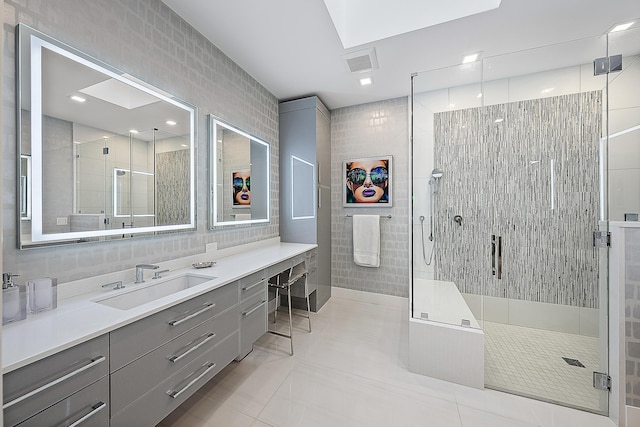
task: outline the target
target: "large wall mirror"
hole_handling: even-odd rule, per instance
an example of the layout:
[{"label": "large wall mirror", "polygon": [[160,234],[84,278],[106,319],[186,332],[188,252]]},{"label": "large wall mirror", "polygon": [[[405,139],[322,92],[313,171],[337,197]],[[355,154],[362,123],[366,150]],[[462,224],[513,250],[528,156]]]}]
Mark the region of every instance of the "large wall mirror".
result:
[{"label": "large wall mirror", "polygon": [[209,124],[211,171],[211,222],[213,226],[248,224],[269,222],[269,191],[270,187],[269,154],[269,144],[221,121],[210,115]]},{"label": "large wall mirror", "polygon": [[86,55],[21,23],[17,28],[17,89],[18,168],[19,248],[66,243],[127,238],[139,235],[195,228],[194,149],[195,108],[116,69]]}]

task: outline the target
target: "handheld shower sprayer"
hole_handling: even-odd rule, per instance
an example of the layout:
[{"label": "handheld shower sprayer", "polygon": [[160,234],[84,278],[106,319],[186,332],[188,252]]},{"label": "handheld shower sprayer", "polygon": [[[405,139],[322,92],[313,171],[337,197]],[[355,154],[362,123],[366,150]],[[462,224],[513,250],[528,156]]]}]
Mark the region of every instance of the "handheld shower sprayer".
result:
[{"label": "handheld shower sprayer", "polygon": [[[428,182],[430,189],[430,233],[428,239],[432,242],[435,240],[433,235],[434,231],[435,199],[434,195],[439,193],[439,182],[443,175],[443,170],[439,168],[432,169],[431,177]],[[431,265],[434,251],[435,243],[431,246],[431,251],[428,261],[425,255],[424,230],[424,216],[420,216],[421,226],[422,247],[423,253],[423,259],[427,265]]]}]

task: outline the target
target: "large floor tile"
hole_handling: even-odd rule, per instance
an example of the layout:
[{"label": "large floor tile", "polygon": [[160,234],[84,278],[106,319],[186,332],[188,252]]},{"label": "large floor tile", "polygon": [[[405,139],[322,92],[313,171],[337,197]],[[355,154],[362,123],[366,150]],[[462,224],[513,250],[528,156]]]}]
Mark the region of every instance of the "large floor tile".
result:
[{"label": "large floor tile", "polygon": [[[333,297],[319,313],[312,313],[312,332],[308,333],[306,319],[294,317],[294,356],[289,355],[290,340],[267,333],[255,343],[254,349],[244,360],[230,364],[161,423],[161,427],[242,426],[266,427],[287,426],[324,426],[358,426],[513,427],[613,427],[612,423],[604,417],[494,390],[479,390],[412,373],[407,370],[408,350],[408,316],[406,308],[389,307]],[[287,318],[279,315],[277,327],[282,327]]]}]

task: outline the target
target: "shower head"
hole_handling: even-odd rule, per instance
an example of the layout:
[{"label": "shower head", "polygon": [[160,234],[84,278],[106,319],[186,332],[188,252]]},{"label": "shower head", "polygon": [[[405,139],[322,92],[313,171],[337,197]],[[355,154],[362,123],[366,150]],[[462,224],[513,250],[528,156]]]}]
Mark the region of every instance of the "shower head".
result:
[{"label": "shower head", "polygon": [[433,169],[431,174],[432,176],[429,180],[428,182],[431,188],[431,191],[432,195],[435,194],[439,193],[439,188],[440,186],[439,181],[443,175],[443,170],[439,168],[434,168],[436,169]]}]

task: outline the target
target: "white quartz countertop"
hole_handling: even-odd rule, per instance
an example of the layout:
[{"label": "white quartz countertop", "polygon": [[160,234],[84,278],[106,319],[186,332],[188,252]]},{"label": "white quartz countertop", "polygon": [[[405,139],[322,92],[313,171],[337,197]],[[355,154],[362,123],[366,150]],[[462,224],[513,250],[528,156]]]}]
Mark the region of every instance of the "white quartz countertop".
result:
[{"label": "white quartz countertop", "polygon": [[[127,310],[115,309],[94,301],[131,291],[138,287],[150,285],[151,279],[140,285],[125,283],[126,288],[120,290],[104,289],[59,301],[56,309],[35,315],[30,315],[25,320],[3,326],[2,331],[2,374],[7,373],[83,342],[99,336],[180,303],[232,282],[240,278],[303,253],[316,247],[312,244],[284,243],[277,242],[216,259],[216,264],[213,268],[197,269],[191,267],[191,262],[186,263],[187,268],[177,269],[163,274],[163,279],[189,272],[210,276],[212,280]],[[108,282],[99,278],[95,278],[101,285]],[[146,276],[151,277],[150,270],[145,270]],[[163,269],[163,263],[159,262],[160,269]],[[65,284],[58,284],[59,288]]]}]

